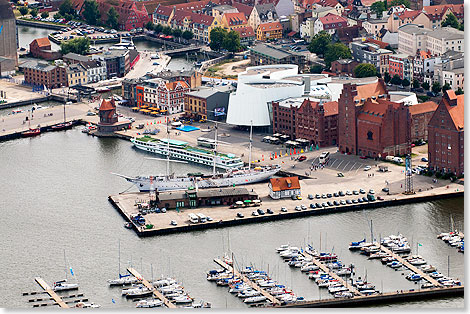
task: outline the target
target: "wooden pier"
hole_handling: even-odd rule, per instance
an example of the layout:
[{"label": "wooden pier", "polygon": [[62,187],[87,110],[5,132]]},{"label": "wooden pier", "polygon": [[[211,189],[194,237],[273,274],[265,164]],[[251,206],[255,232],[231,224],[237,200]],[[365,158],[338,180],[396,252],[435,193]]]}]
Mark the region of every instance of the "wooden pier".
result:
[{"label": "wooden pier", "polygon": [[400,256],[398,254],[394,253],[389,249],[384,246],[380,245],[380,249],[385,252],[389,254],[398,261],[403,264],[403,266],[407,268],[415,273],[419,275],[430,283],[437,287],[442,287],[443,285],[439,283],[439,282],[423,272],[422,270],[415,266],[410,264],[410,263]]},{"label": "wooden pier", "polygon": [[274,305],[280,305],[281,303],[280,301],[266,291],[250,280],[244,275],[240,273],[231,266],[219,259],[214,259],[214,263],[215,262],[222,267],[227,270],[234,273],[234,274],[242,279],[242,281],[246,283],[251,287],[262,294],[264,296]]},{"label": "wooden pier", "polygon": [[168,308],[176,308],[176,306],[166,298],[163,295],[163,294],[158,291],[153,285],[143,278],[143,276],[133,268],[129,267],[131,268],[127,268],[127,271],[135,277],[141,281],[144,286],[153,291],[154,296],[161,300]]},{"label": "wooden pier", "polygon": [[52,290],[52,289],[43,279],[39,277],[35,277],[35,280],[45,291],[61,308],[69,308],[69,307],[61,298],[56,292]]},{"label": "wooden pier", "polygon": [[314,256],[303,251],[302,255],[307,258],[311,258],[313,263],[319,267],[322,271],[326,272],[330,276],[337,280],[345,287],[349,289],[350,292],[357,296],[363,296],[363,294],[355,287],[351,285],[348,285],[346,281],[331,270],[325,265],[315,258]]}]

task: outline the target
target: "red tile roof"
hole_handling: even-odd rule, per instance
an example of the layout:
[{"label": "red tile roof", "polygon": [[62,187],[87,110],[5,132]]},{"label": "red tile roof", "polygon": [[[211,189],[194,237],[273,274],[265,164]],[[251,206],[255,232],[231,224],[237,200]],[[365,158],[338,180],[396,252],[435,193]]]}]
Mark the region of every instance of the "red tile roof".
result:
[{"label": "red tile roof", "polygon": [[225,13],[223,16],[224,19],[226,19],[230,27],[231,26],[245,24],[247,24],[247,21],[244,13],[239,12],[237,13]]},{"label": "red tile roof", "polygon": [[463,18],[464,16],[464,5],[462,4],[453,5],[445,4],[446,5],[425,6],[423,7],[423,11],[427,14],[432,21],[437,20],[441,20],[443,17],[443,15],[449,8],[457,18]]},{"label": "red tile roof", "polygon": [[182,88],[189,88],[188,84],[184,81],[175,81],[173,82],[169,82],[165,84],[167,90],[171,90],[169,91],[175,90],[178,85],[181,85]]},{"label": "red tile roof", "polygon": [[[456,129],[464,129],[464,94],[458,95],[457,96],[453,90],[447,90],[445,95],[443,97],[443,101],[455,125]],[[456,101],[456,105],[451,106],[450,101]]]},{"label": "red tile roof", "polygon": [[100,105],[99,110],[100,111],[105,111],[112,110],[116,109],[114,98],[110,99],[103,99]]},{"label": "red tile roof", "polygon": [[318,19],[323,25],[324,29],[340,28],[348,26],[347,23],[347,19],[343,17],[330,13],[325,16]]},{"label": "red tile roof", "polygon": [[381,41],[370,38],[367,38],[366,42],[369,42],[377,45],[381,48],[384,49],[390,44],[382,41]]},{"label": "red tile roof", "polygon": [[311,7],[315,4],[317,4],[323,7],[329,6],[334,8],[339,2],[336,0],[303,0],[302,3],[302,7],[307,8],[313,8]]},{"label": "red tile roof", "polygon": [[250,26],[246,27],[243,27],[234,29],[238,34],[239,32],[240,38],[244,38],[253,37],[255,36],[255,34],[252,27]]},{"label": "red tile roof", "polygon": [[399,12],[394,13],[396,16],[402,20],[404,20],[408,18],[412,20],[422,12],[418,11],[415,11],[405,10],[407,11]]},{"label": "red tile roof", "polygon": [[384,81],[379,80],[375,83],[360,85],[359,84],[356,88],[357,92],[357,96],[354,97],[354,100],[359,100],[359,101],[364,98],[365,99],[369,98],[373,96],[377,96],[383,94],[387,94],[386,88],[383,82]]},{"label": "red tile roof", "polygon": [[37,45],[37,46],[41,48],[42,47],[47,47],[52,45],[47,37],[44,38],[40,38],[34,39],[31,43],[32,45],[35,41]]},{"label": "red tile roof", "polygon": [[172,8],[167,6],[159,5],[161,6],[158,6],[155,12],[155,14],[157,14],[165,16],[170,16],[171,12],[172,12]]},{"label": "red tile roof", "polygon": [[280,22],[276,21],[277,22],[273,22],[263,23],[258,26],[258,29],[261,29],[261,31],[269,31],[278,30],[282,30],[282,26]]},{"label": "red tile roof", "polygon": [[326,116],[330,116],[338,114],[338,102],[336,101],[331,101],[323,104],[325,115]]},{"label": "red tile roof", "polygon": [[240,12],[244,13],[246,18],[247,20],[251,14],[253,7],[248,5],[242,4],[243,3],[233,1],[232,4],[232,6],[238,10]]},{"label": "red tile roof", "polygon": [[437,109],[438,105],[438,104],[432,101],[428,101],[426,102],[420,103],[413,105],[409,106],[409,110],[412,116],[414,115],[423,114],[421,113],[433,112]]},{"label": "red tile roof", "polygon": [[270,180],[272,191],[282,191],[287,190],[300,189],[300,185],[298,177],[285,177],[281,178],[274,178],[270,179]]}]

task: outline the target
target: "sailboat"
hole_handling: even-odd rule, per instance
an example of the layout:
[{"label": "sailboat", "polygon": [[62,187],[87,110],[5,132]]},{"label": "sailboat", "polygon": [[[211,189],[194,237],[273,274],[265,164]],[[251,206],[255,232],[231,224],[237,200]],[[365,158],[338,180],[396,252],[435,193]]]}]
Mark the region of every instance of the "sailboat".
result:
[{"label": "sailboat", "polygon": [[[60,281],[54,282],[52,288],[53,291],[63,291],[74,290],[79,288],[79,284],[77,283],[68,283],[67,274],[68,276],[68,270],[66,257],[65,250],[64,251],[64,255],[65,275],[65,279]],[[74,274],[72,269],[70,266],[70,271],[72,276],[74,277]]]},{"label": "sailboat", "polygon": [[66,103],[64,103],[64,108],[63,106],[64,112],[64,122],[62,123],[57,124],[52,126],[51,129],[54,131],[58,131],[66,129],[71,127],[73,123],[70,121],[71,122],[66,122],[66,106],[65,108]]},{"label": "sailboat", "polygon": [[32,129],[31,126],[31,120],[29,117],[28,122],[29,129],[21,133],[21,136],[24,137],[31,137],[39,135],[41,132],[41,131],[40,127]]},{"label": "sailboat", "polygon": [[135,277],[128,274],[123,276],[120,272],[120,242],[119,240],[118,249],[118,270],[119,278],[117,279],[112,280],[108,280],[108,284],[111,286],[118,286],[129,285],[134,284],[139,282],[139,280]]},{"label": "sailboat", "polygon": [[[170,175],[168,171],[166,175],[144,176],[131,177],[114,173],[113,174],[121,177],[132,183],[142,192],[148,192],[154,190],[162,191],[185,190],[191,187],[194,189],[197,183],[198,188],[211,188],[230,187],[261,182],[270,178],[280,171],[281,167],[277,165],[251,167],[252,151],[252,124],[250,129],[249,158],[248,167],[236,168],[227,169],[225,173],[216,173],[216,163],[219,159],[217,156],[217,122],[215,128],[215,137],[214,152],[208,152],[205,157],[204,164],[209,165],[208,159],[212,161],[213,174],[188,174],[185,176],[180,176]],[[158,141],[159,140],[145,138],[139,139],[135,138],[131,140],[137,148],[152,152],[158,151],[162,154],[167,156],[167,170],[169,162],[169,155],[178,158],[180,153],[187,154],[189,150],[194,149],[188,146],[183,148],[174,146],[170,146],[170,140]],[[191,161],[198,162],[195,158]]]}]

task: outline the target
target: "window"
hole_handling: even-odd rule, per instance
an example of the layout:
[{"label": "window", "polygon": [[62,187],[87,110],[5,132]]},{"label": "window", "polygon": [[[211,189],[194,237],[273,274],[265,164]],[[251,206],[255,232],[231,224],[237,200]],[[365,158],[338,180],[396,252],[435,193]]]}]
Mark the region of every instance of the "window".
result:
[{"label": "window", "polygon": [[367,139],[369,140],[373,140],[373,132],[369,131],[367,133]]}]

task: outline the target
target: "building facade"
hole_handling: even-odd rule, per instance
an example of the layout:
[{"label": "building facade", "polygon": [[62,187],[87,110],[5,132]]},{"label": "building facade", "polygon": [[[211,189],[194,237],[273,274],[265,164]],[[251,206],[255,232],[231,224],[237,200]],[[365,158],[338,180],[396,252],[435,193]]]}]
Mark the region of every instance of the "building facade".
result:
[{"label": "building facade", "polygon": [[196,91],[189,92],[185,94],[185,115],[197,120],[204,119],[225,121],[228,107],[229,97],[229,93],[220,91],[214,88],[206,88]]},{"label": "building facade", "polygon": [[79,64],[70,64],[67,68],[67,86],[83,85],[87,83],[88,82],[87,75],[87,70],[83,65]]},{"label": "building facade", "polygon": [[23,69],[25,82],[29,84],[46,86],[48,89],[57,88],[61,87],[68,86],[67,75],[65,67],[54,66],[42,61],[30,61],[21,65],[22,69]]},{"label": "building facade", "polygon": [[274,199],[278,199],[290,197],[300,195],[301,191],[300,185],[298,177],[287,177],[283,178],[271,178],[268,184],[269,190],[269,195]]},{"label": "building facade", "polygon": [[185,94],[190,91],[188,84],[184,81],[169,82],[162,79],[151,79],[144,82],[142,87],[144,92],[142,102],[137,101],[138,106],[146,105],[158,108],[163,114],[172,114],[184,111],[184,106]]},{"label": "building facade", "polygon": [[399,76],[401,80],[406,79],[411,82],[413,78],[413,70],[412,59],[407,56],[409,55],[403,54],[394,54],[389,56],[388,60],[389,66],[388,72],[392,78],[395,74]]},{"label": "building facade", "polygon": [[314,35],[318,34],[319,32],[324,31],[330,34],[331,35],[335,33],[337,29],[343,28],[348,26],[348,22],[346,18],[333,14],[330,13],[323,17],[317,18],[314,24]]},{"label": "building facade", "polygon": [[263,23],[259,24],[257,30],[256,35],[256,39],[260,41],[264,41],[274,39],[278,39],[282,38],[283,30],[282,26],[280,22],[269,22],[267,23]]},{"label": "building facade", "polygon": [[414,142],[423,140],[426,141],[428,140],[428,125],[434,113],[438,106],[438,104],[432,101],[429,101],[409,106],[409,110],[411,114],[412,119],[411,132],[411,141]]}]

